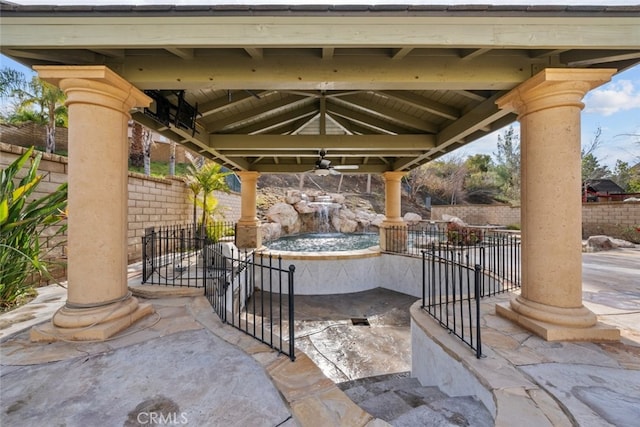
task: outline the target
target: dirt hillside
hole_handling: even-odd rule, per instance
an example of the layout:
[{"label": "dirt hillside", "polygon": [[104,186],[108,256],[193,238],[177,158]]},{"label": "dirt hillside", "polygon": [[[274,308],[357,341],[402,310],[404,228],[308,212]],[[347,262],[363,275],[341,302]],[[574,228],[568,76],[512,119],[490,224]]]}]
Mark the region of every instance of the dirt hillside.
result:
[{"label": "dirt hillside", "polygon": [[[283,200],[287,190],[294,190],[301,189],[301,178],[303,191],[323,191],[329,193],[339,193],[345,196],[347,208],[362,207],[368,208],[378,213],[384,213],[384,181],[379,175],[371,175],[369,186],[367,174],[349,174],[322,176],[307,174],[265,174],[258,179],[258,214],[262,219],[267,209],[274,204]],[[421,205],[411,202],[407,196],[402,194],[402,215],[408,212],[417,213],[425,219],[430,218],[430,211]]]}]

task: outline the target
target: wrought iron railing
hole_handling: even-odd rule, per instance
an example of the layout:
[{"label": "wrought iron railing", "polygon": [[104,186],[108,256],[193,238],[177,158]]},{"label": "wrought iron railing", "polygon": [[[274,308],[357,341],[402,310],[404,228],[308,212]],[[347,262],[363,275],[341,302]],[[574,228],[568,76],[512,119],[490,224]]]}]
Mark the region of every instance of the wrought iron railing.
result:
[{"label": "wrought iron railing", "polygon": [[[232,241],[236,225],[232,222],[222,222],[218,221],[210,223],[206,226],[189,224],[147,228],[142,239],[143,283],[189,287],[203,287],[208,269],[204,266],[203,248],[215,242]],[[209,259],[206,267],[216,266],[221,263],[220,256],[216,259]]]},{"label": "wrought iron railing", "polygon": [[429,222],[393,228],[385,230],[387,252],[392,252],[415,256],[418,252],[422,257],[422,308],[442,326],[459,338],[473,350],[479,359],[482,355],[482,343],[480,321],[480,299],[519,288],[521,267],[521,243],[518,235],[485,227],[463,227],[442,223]]},{"label": "wrought iron railing", "polygon": [[[282,267],[282,258],[253,252],[238,251],[223,257],[228,273],[223,281],[219,275],[214,274],[207,280],[205,294],[222,321],[238,329],[295,360],[294,315],[294,276],[295,268],[292,264],[287,268]],[[217,252],[214,248],[206,252]]]},{"label": "wrought iron railing", "polygon": [[483,273],[499,279],[499,282],[492,281],[481,288],[481,296],[489,296],[499,293],[516,289],[520,287],[521,267],[521,240],[519,234],[512,233],[489,227],[449,227],[449,223],[439,222],[422,222],[401,227],[393,227],[385,229],[386,243],[386,252],[395,253],[420,257],[423,251],[429,251],[442,258],[446,258],[472,268],[479,264]]},{"label": "wrought iron railing", "polygon": [[242,331],[288,356],[293,361],[295,357],[293,318],[294,308],[294,267],[282,268],[282,259],[249,251],[238,250],[226,236],[234,227],[232,223],[214,223],[206,230],[191,225],[148,228],[143,239],[143,283],[187,287],[202,287],[208,300],[222,321]]},{"label": "wrought iron railing", "polygon": [[423,259],[422,308],[440,324],[474,350],[477,358],[482,356],[480,317],[480,298],[482,283],[481,267],[478,265],[471,267],[455,259],[455,254],[444,258],[431,251],[423,251]]}]

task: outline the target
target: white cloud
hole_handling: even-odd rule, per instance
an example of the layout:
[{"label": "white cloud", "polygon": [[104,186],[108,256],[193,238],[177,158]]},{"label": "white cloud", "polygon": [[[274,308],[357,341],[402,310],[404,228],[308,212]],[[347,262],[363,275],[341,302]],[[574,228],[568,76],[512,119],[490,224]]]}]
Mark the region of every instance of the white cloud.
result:
[{"label": "white cloud", "polygon": [[639,108],[640,110],[640,91],[631,80],[618,80],[620,81],[610,83],[603,87],[593,91],[585,98],[585,112],[589,113],[600,114],[604,116],[610,116],[621,111],[629,110]]}]

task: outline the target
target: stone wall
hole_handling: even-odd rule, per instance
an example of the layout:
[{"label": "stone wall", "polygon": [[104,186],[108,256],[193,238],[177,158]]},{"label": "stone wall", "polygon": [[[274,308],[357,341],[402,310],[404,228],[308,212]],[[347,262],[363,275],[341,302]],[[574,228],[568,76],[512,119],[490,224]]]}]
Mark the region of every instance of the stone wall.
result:
[{"label": "stone wall", "polygon": [[[182,179],[178,178],[165,179],[150,177],[136,173],[129,173],[129,199],[128,250],[129,262],[135,262],[141,260],[141,239],[147,227],[177,224],[186,224],[192,222],[193,205],[189,198],[190,191]],[[67,181],[67,157],[43,153],[39,170],[43,173],[43,178],[35,193],[35,197],[41,197],[56,189],[59,185]],[[225,220],[236,222],[240,217],[240,196],[237,192],[228,194],[215,192],[215,196],[224,210]],[[4,169],[22,153],[26,150],[21,147],[0,142],[0,168]],[[60,249],[58,255],[63,256],[63,249]]]},{"label": "stone wall", "polygon": [[606,235],[634,242],[635,243],[640,243],[640,202],[599,202],[597,203],[587,203],[583,204],[582,213],[583,237],[598,235]]},{"label": "stone wall", "polygon": [[[598,203],[583,203],[582,208],[582,218],[583,238],[602,234],[631,241],[640,244],[640,202],[600,202]],[[442,215],[446,214],[458,217],[469,224],[480,225],[490,224],[507,226],[520,224],[520,207],[513,207],[506,205],[462,205],[444,206],[432,206],[431,219],[437,220],[442,219]]]},{"label": "stone wall", "polygon": [[507,226],[520,224],[520,207],[508,205],[433,205],[431,209],[431,220],[441,220],[443,214],[455,216],[469,224],[478,225],[500,225]]}]

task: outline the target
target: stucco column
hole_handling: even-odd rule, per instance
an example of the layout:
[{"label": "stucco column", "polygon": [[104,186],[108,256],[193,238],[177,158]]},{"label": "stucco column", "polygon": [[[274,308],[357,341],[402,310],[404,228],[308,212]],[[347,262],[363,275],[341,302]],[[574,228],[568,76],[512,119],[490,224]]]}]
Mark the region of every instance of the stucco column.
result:
[{"label": "stucco column", "polygon": [[236,232],[236,245],[240,248],[258,248],[262,246],[262,238],[260,230],[260,222],[257,217],[257,202],[256,198],[257,192],[257,180],[259,176],[259,172],[249,171],[236,172],[241,182],[241,210]]},{"label": "stucco column", "polygon": [[381,250],[385,251],[402,252],[406,251],[407,236],[406,225],[401,215],[401,179],[405,176],[405,172],[390,171],[382,174],[385,184],[385,218],[380,227],[380,244]]},{"label": "stucco column", "polygon": [[581,164],[580,113],[584,105],[581,100],[589,90],[608,81],[616,70],[566,69],[545,69],[497,101],[498,107],[518,112],[521,129],[521,183],[522,261],[521,294],[507,304],[496,306],[497,313],[513,320],[547,340],[586,340],[619,339],[619,330],[598,325],[595,314],[582,305],[581,203]]},{"label": "stucco column", "polygon": [[34,328],[31,335],[33,340],[52,340],[58,338],[76,340],[102,340],[129,326],[137,320],[153,311],[149,304],[139,304],[128,290],[127,276],[128,180],[128,150],[127,129],[130,111],[133,107],[150,105],[150,98],[104,66],[40,66],[35,68],[40,78],[60,87],[66,94],[69,119],[68,210],[68,298],[65,306],[53,316],[53,325],[48,329]]}]

